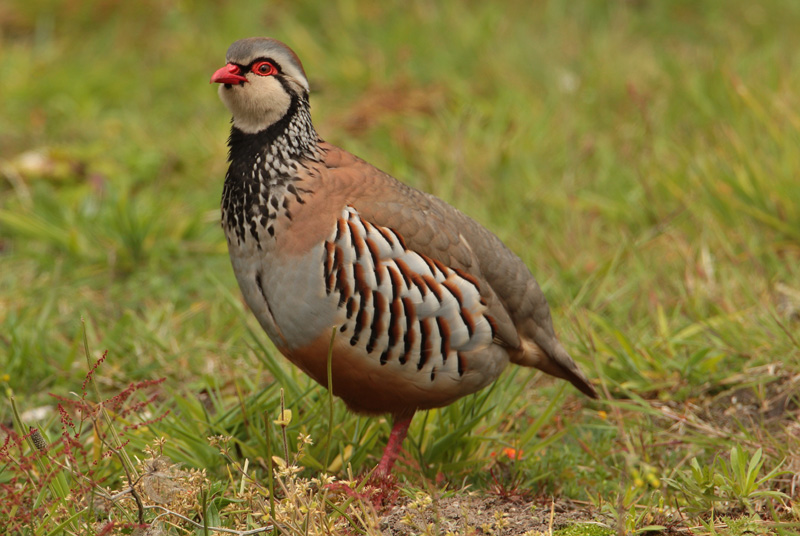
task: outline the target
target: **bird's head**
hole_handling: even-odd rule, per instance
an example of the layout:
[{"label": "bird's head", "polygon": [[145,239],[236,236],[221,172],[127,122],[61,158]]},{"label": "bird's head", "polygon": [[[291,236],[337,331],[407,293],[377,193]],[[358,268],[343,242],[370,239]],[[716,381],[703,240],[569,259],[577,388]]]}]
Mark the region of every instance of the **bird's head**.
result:
[{"label": "bird's head", "polygon": [[292,108],[293,103],[297,104],[307,102],[309,87],[306,75],[299,59],[293,51],[283,43],[271,38],[255,37],[236,41],[229,47],[226,57],[227,64],[212,75],[211,82],[220,84],[219,91],[220,98],[232,113],[234,126],[246,133],[255,133],[266,129],[285,118]]}]

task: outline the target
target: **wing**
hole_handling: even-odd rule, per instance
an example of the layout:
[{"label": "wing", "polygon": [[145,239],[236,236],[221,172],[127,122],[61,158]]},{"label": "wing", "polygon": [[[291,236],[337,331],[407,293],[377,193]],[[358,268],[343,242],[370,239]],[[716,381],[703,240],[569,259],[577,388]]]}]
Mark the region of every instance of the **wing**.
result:
[{"label": "wing", "polygon": [[472,277],[493,321],[495,342],[507,348],[512,361],[527,366],[533,366],[555,376],[568,380],[588,396],[597,397],[594,389],[555,336],[548,304],[538,284],[524,263],[491,232],[453,207],[435,197],[407,186],[360,159],[326,143],[326,163],[325,180],[337,189],[337,196],[357,208],[363,219],[392,230],[404,239],[411,249],[418,254]]}]

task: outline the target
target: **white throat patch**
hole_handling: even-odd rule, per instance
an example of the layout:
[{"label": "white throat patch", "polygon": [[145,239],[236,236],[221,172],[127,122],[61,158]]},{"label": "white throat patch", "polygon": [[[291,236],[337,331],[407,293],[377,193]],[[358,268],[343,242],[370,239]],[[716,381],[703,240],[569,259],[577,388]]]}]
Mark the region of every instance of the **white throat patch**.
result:
[{"label": "white throat patch", "polygon": [[241,85],[220,85],[218,92],[221,99],[233,115],[233,124],[245,133],[255,133],[264,130],[284,117],[288,111],[291,104],[291,97],[279,81],[273,78],[254,79],[254,75],[248,75],[248,81]]}]

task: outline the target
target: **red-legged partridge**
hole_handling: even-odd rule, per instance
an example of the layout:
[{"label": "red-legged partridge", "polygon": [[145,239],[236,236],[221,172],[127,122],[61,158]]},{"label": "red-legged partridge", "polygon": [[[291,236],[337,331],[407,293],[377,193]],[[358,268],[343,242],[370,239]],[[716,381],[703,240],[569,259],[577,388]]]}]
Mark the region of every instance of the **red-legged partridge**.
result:
[{"label": "red-legged partridge", "polygon": [[298,56],[284,44],[268,37],[235,41],[227,53],[227,64],[215,72],[210,80],[219,84],[219,96],[233,114],[228,168],[222,198],[222,220],[233,268],[245,300],[272,341],[287,358],[322,385],[327,386],[327,357],[333,327],[337,329],[333,344],[332,373],[333,392],[354,411],[369,414],[391,413],[394,418],[394,428],[377,472],[388,476],[415,411],[445,406],[492,383],[509,362],[534,367],[568,381],[589,397],[597,397],[594,389],[555,336],[546,299],[526,265],[492,233],[440,199],[411,188],[355,156],[320,139],[312,124],[309,105],[309,84]]}]

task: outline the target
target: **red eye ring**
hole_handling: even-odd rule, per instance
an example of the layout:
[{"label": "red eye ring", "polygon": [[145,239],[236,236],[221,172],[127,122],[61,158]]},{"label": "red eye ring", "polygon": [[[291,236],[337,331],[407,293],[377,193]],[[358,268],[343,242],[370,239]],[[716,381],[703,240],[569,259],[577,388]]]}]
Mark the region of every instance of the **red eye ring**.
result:
[{"label": "red eye ring", "polygon": [[260,76],[269,76],[277,74],[277,69],[271,62],[267,61],[262,61],[254,64],[251,69],[252,72]]}]

